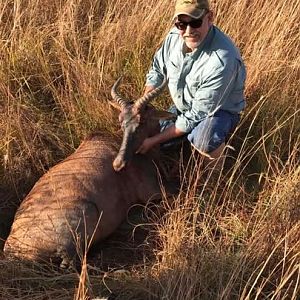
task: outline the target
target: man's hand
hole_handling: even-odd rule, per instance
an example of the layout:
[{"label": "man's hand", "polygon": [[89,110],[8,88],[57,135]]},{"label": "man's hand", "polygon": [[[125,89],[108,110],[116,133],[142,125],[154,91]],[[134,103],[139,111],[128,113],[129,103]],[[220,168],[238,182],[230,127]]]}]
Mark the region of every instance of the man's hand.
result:
[{"label": "man's hand", "polygon": [[157,144],[155,138],[151,137],[149,137],[144,140],[142,144],[136,152],[136,153],[145,154],[147,152]]},{"label": "man's hand", "polygon": [[139,148],[136,153],[139,153],[144,154],[148,151],[153,147],[157,145],[172,139],[175,138],[179,137],[185,134],[185,132],[183,132],[176,128],[175,125],[171,125],[170,127],[154,136],[146,138],[142,144]]},{"label": "man's hand", "polygon": [[144,87],[144,91],[143,95],[145,96],[146,95],[155,89],[155,86],[149,85],[150,86],[146,86]]}]

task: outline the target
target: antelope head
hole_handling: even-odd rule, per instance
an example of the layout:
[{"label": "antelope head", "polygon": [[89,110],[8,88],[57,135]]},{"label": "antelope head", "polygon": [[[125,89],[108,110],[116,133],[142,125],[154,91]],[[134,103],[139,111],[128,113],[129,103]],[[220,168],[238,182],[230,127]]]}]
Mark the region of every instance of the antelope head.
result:
[{"label": "antelope head", "polygon": [[159,111],[152,106],[149,102],[161,93],[166,85],[166,80],[158,87],[149,93],[140,98],[134,102],[123,99],[118,93],[117,91],[121,78],[119,78],[114,84],[111,90],[111,94],[114,101],[113,106],[118,108],[121,112],[122,120],[121,126],[123,131],[123,139],[118,154],[113,163],[113,167],[115,171],[119,171],[123,169],[127,163],[131,160],[133,156],[146,138],[156,134],[160,132],[159,119],[174,119],[174,114],[164,111]]}]

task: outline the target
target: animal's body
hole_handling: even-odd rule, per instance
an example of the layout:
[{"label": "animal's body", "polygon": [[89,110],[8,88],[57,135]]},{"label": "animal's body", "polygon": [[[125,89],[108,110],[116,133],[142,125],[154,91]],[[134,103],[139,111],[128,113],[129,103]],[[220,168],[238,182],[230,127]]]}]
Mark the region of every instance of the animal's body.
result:
[{"label": "animal's body", "polygon": [[111,234],[125,218],[128,210],[134,203],[146,203],[150,198],[160,194],[160,188],[157,178],[157,170],[150,157],[135,155],[128,166],[120,172],[116,172],[113,168],[112,163],[118,152],[111,138],[104,138],[99,135],[94,135],[83,142],[75,152],[62,162],[52,168],[36,183],[31,191],[23,201],[16,214],[12,228],[4,249],[6,255],[17,257],[28,260],[48,259],[57,257],[62,259],[62,265],[68,264],[68,257],[72,258],[76,253],[76,241],[79,236],[79,246],[83,247],[85,239],[90,239],[94,233],[92,243],[96,243]]}]

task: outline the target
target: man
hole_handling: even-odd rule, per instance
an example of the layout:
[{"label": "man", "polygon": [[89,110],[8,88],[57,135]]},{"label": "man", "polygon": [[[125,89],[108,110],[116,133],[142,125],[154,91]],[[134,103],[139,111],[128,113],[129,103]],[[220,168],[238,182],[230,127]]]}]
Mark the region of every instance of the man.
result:
[{"label": "man", "polygon": [[225,145],[225,140],[237,125],[240,119],[239,114],[246,107],[243,93],[246,74],[245,67],[238,50],[234,45],[230,38],[213,25],[213,13],[210,9],[208,0],[177,0],[175,8],[174,25],[161,47],[154,56],[152,66],[147,75],[145,94],[161,84],[165,77],[167,77],[169,90],[175,105],[178,116],[175,122],[157,135],[147,138],[139,149],[138,153],[144,153],[157,144],[161,144],[176,138],[186,136],[193,146],[210,161],[217,160],[223,152]]}]

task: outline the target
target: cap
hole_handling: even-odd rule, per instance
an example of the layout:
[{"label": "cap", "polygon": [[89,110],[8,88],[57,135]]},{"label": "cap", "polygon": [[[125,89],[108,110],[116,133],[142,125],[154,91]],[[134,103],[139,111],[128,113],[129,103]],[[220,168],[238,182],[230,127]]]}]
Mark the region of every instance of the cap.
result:
[{"label": "cap", "polygon": [[209,10],[209,4],[208,0],[178,0],[176,1],[174,18],[181,14],[190,16],[191,17],[197,19],[202,17],[207,10]]}]

